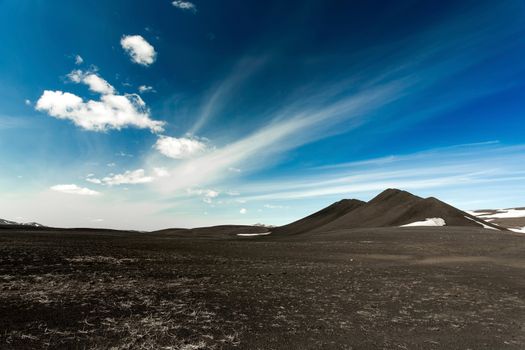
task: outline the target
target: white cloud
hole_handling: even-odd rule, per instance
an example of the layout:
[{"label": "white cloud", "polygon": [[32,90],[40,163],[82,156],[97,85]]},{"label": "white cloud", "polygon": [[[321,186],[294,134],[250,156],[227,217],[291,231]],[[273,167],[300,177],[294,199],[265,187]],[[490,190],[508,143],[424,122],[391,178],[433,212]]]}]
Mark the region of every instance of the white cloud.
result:
[{"label": "white cloud", "polygon": [[164,177],[169,176],[170,173],[169,172],[166,168],[162,167],[156,167],[152,169],[156,177]]},{"label": "white cloud", "polygon": [[220,192],[210,189],[195,189],[189,188],[188,190],[187,188],[187,193],[191,195],[198,195],[210,198],[214,198],[219,196]]},{"label": "white cloud", "polygon": [[241,213],[239,214],[246,214],[247,213],[247,209],[243,208],[241,208],[239,212]]},{"label": "white cloud", "polygon": [[128,157],[132,158],[134,156],[131,154],[129,154],[122,151],[115,153],[116,156],[123,157]]},{"label": "white cloud", "polygon": [[75,63],[76,65],[80,65],[84,62],[83,58],[79,55],[76,55],[75,58]]},{"label": "white cloud", "polygon": [[140,184],[152,182],[155,178],[151,176],[146,176],[144,169],[139,169],[132,171],[127,171],[122,174],[118,174],[106,177],[100,180],[103,183],[110,186],[116,185],[127,184]]},{"label": "white cloud", "polygon": [[92,196],[95,195],[99,195],[100,193],[96,191],[81,187],[75,184],[59,184],[61,185],[56,185],[51,187],[51,190],[55,191],[69,194],[84,195]]},{"label": "white cloud", "polygon": [[87,130],[96,131],[106,131],[110,129],[114,129],[119,130],[126,127],[134,127],[144,129],[149,129],[153,132],[162,132],[165,122],[150,119],[150,113],[144,102],[139,95],[134,94],[116,95],[102,95],[99,101],[89,100],[85,102],[81,97],[67,92],[45,90],[37,102],[36,109],[45,112],[58,119],[65,119],[70,120],[76,125]]},{"label": "white cloud", "polygon": [[186,159],[201,155],[208,150],[208,146],[203,142],[195,138],[177,138],[165,136],[160,136],[155,145],[154,146],[159,152],[168,157],[175,159]]},{"label": "white cloud", "polygon": [[122,47],[130,56],[133,62],[141,65],[148,66],[152,64],[156,59],[157,54],[153,46],[145,40],[142,36],[138,35],[126,35],[122,37],[121,42]]},{"label": "white cloud", "polygon": [[213,203],[213,199],[219,196],[220,192],[217,191],[212,189],[198,189],[189,188],[185,191],[190,195],[192,195],[201,196],[204,203],[211,204]]},{"label": "white cloud", "polygon": [[155,92],[155,91],[152,86],[142,85],[138,87],[138,89],[140,93]]},{"label": "white cloud", "polygon": [[205,194],[205,196],[212,198],[214,198],[218,196],[220,192],[212,190],[207,190]]},{"label": "white cloud", "polygon": [[24,101],[25,105],[30,106],[31,104],[31,100],[27,99]]},{"label": "white cloud", "polygon": [[88,177],[87,176],[86,181],[96,184],[102,184],[102,181],[100,179],[92,177]]},{"label": "white cloud", "polygon": [[85,180],[92,183],[102,185],[115,186],[125,184],[140,184],[149,183],[154,181],[158,178],[165,177],[170,175],[169,171],[165,168],[161,167],[153,168],[153,175],[146,175],[145,169],[129,170],[121,174],[114,174],[112,173],[105,177],[101,178],[95,178],[93,174],[88,175]]},{"label": "white cloud", "polygon": [[67,75],[70,81],[87,85],[91,91],[101,94],[100,101],[90,100],[85,101],[80,97],[69,92],[45,90],[36,104],[36,109],[45,112],[58,119],[68,119],[81,128],[94,131],[106,131],[110,129],[121,129],[129,126],[144,129],[149,129],[153,132],[162,132],[165,122],[152,120],[150,116],[150,112],[142,98],[137,94],[131,94],[117,95],[115,88],[104,79],[94,72],[85,72],[81,70],[74,70]]},{"label": "white cloud", "polygon": [[105,80],[96,74],[92,72],[84,72],[81,70],[75,70],[68,74],[68,78],[73,82],[78,83],[83,83],[87,85],[91,91],[105,95],[112,94],[116,93],[114,87]]},{"label": "white cloud", "polygon": [[285,209],[289,208],[287,206],[277,205],[265,204],[264,207],[270,209]]},{"label": "white cloud", "polygon": [[193,3],[186,1],[177,0],[172,2],[172,5],[180,9],[188,11],[191,11],[195,13],[197,10],[196,6]]}]

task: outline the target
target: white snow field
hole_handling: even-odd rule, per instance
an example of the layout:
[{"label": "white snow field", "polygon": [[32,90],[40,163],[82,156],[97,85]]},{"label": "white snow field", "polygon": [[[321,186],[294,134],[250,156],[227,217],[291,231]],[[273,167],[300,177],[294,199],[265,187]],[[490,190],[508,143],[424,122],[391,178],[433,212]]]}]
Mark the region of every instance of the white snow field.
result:
[{"label": "white snow field", "polygon": [[236,235],[238,236],[245,237],[262,236],[268,235],[272,233],[270,232],[265,232],[263,233],[240,233]]},{"label": "white snow field", "polygon": [[399,226],[402,227],[421,226],[445,226],[446,224],[445,220],[441,218],[428,218],[423,221],[419,221],[403,225]]},{"label": "white snow field", "polygon": [[472,215],[474,215],[483,219],[487,219],[510,218],[516,218],[525,217],[525,209],[521,209],[510,208],[506,209],[497,209],[495,213],[485,212],[468,212]]}]

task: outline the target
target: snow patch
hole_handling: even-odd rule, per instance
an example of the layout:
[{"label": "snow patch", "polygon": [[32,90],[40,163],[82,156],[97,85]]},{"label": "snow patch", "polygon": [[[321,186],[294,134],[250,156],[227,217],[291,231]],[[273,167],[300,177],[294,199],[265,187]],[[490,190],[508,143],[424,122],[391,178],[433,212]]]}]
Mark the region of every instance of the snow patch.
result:
[{"label": "snow patch", "polygon": [[423,221],[419,221],[403,225],[399,226],[402,227],[421,226],[445,226],[446,224],[445,220],[441,218],[427,218]]},{"label": "snow patch", "polygon": [[270,232],[265,232],[263,233],[240,233],[236,235],[238,236],[245,237],[262,236],[268,235],[272,233]]},{"label": "snow patch", "polygon": [[525,233],[525,225],[524,227],[518,228],[509,228],[511,231],[521,233]]},{"label": "snow patch", "polygon": [[487,229],[498,230],[498,231],[500,230],[494,227],[490,226],[489,226],[480,221],[477,220],[467,216],[464,216],[465,218],[475,222],[482,226],[483,228]]},{"label": "snow patch", "polygon": [[491,211],[473,211],[465,210],[465,212],[473,216],[477,216],[490,215],[491,213]]}]

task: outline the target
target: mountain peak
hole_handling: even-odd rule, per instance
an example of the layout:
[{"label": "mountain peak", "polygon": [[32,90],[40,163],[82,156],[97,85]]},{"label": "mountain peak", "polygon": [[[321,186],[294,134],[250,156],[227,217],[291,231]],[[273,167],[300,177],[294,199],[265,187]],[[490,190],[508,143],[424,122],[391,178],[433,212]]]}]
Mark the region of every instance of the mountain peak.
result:
[{"label": "mountain peak", "polygon": [[402,190],[394,188],[388,188],[382,192],[372,199],[369,203],[374,203],[386,201],[389,201],[395,198],[397,199],[395,200],[405,200],[411,198],[421,198],[419,197],[414,195],[409,192]]}]

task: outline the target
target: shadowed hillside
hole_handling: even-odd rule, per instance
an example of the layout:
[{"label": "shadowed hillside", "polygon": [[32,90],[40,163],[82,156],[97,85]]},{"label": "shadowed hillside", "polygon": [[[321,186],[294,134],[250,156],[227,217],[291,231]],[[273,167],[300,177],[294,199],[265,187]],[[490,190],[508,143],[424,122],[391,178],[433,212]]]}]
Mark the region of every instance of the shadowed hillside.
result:
[{"label": "shadowed hillside", "polygon": [[279,227],[273,230],[273,233],[277,233],[296,234],[313,230],[323,226],[335,220],[366,204],[366,202],[354,199],[343,199],[313,214],[284,226]]}]

